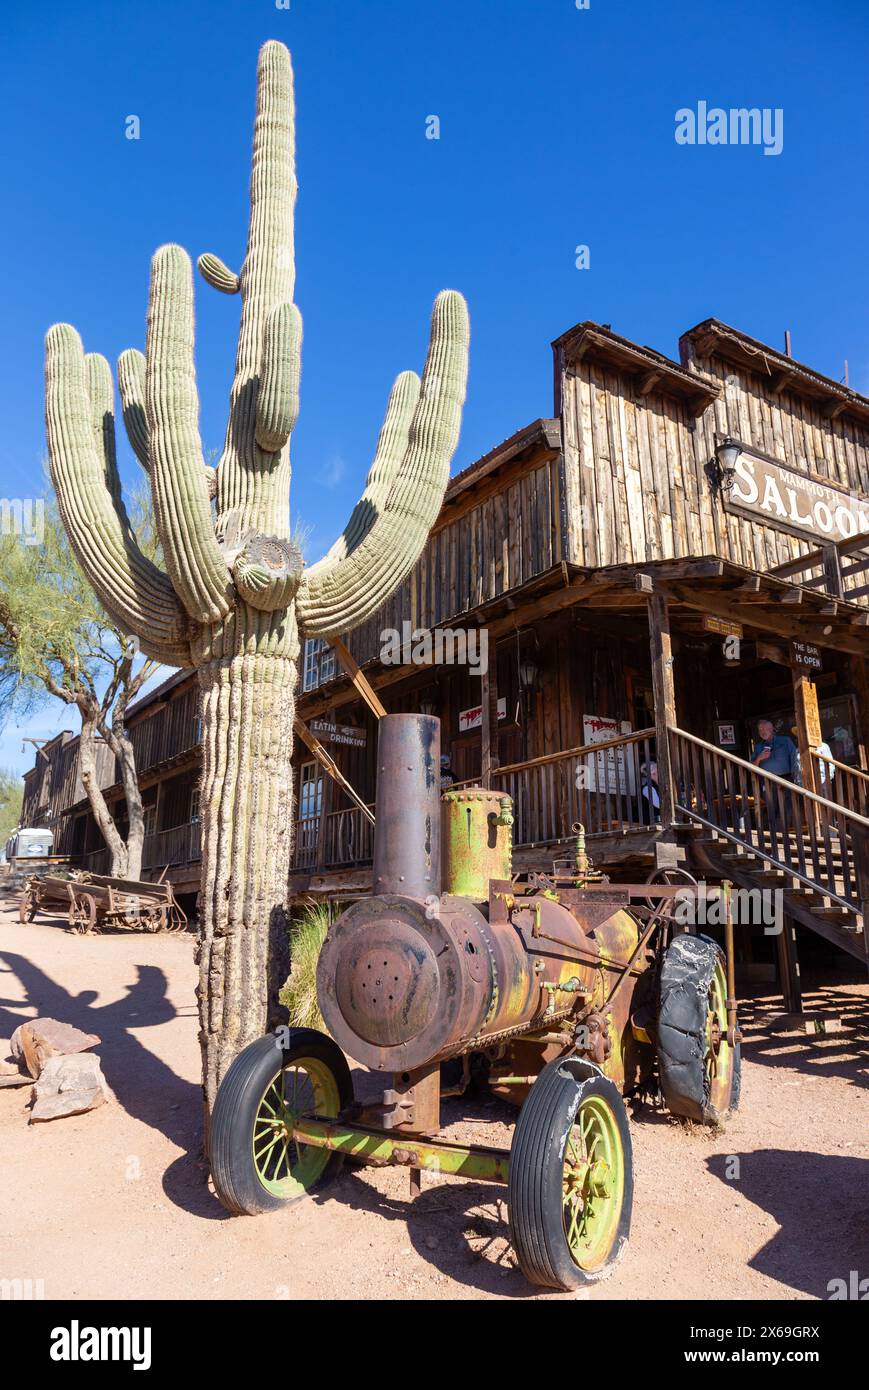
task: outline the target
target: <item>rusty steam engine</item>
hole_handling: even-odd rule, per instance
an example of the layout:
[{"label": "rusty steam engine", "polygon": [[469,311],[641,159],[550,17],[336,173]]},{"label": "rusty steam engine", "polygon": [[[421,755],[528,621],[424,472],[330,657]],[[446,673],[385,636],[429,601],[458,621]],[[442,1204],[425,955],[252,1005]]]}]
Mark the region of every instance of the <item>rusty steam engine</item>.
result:
[{"label": "rusty steam engine", "polygon": [[373,871],[374,895],[351,906],[331,927],[320,955],[317,980],[320,1008],[330,1033],[348,1055],[373,1070],[397,1075],[379,1123],[430,1132],[437,1128],[440,1063],[482,1054],[493,1089],[520,1103],[542,1065],[568,1048],[589,1058],[620,1086],[638,1082],[654,1060],[635,991],[615,987],[644,974],[643,929],[624,891],[601,883],[585,856],[581,834],[569,869],[569,885],[536,873],[514,883],[512,871],[512,807],[509,797],[478,788],[440,791],[439,720],[425,716],[392,714],[379,722],[377,819]]},{"label": "rusty steam engine", "polygon": [[[209,1153],[216,1191],[230,1212],[253,1214],[293,1203],[335,1177],[343,1159],[405,1166],[417,1193],[425,1170],[506,1186],[511,1240],[521,1269],[532,1283],[568,1290],[604,1276],[628,1243],[633,1193],[632,1146],[624,1093],[657,1087],[671,1112],[714,1123],[739,1100],[739,1038],[733,994],[733,944],[727,884],[726,955],[714,941],[677,923],[673,901],[687,883],[609,884],[590,865],[580,829],[571,859],[552,862],[551,871],[513,872],[511,799],[478,787],[440,790],[439,720],[427,716],[382,715],[379,727],[377,813],[372,896],[350,906],[329,928],[319,955],[316,988],[327,1031],[293,1027],[254,1041],[237,1056],[221,1085],[213,1114]],[[454,1141],[439,1133],[441,1099],[464,1094],[478,1081],[520,1106],[510,1148]],[[347,1056],[385,1078],[376,1102],[357,1098]]]}]

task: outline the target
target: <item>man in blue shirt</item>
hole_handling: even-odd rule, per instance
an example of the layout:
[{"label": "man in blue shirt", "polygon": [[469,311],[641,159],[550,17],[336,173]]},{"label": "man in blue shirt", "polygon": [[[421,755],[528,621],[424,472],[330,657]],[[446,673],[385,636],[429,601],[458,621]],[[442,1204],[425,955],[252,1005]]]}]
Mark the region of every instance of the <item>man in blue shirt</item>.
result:
[{"label": "man in blue shirt", "polygon": [[[776,735],[772,722],[767,719],[758,720],[757,732],[758,738],[752,753],[752,762],[762,771],[798,784],[801,779],[800,758],[796,743],[788,735]],[[780,822],[779,811],[779,789],[772,783],[763,789],[771,835],[774,841]],[[783,831],[792,818],[792,799],[788,793],[783,793],[781,799],[784,815]]]}]

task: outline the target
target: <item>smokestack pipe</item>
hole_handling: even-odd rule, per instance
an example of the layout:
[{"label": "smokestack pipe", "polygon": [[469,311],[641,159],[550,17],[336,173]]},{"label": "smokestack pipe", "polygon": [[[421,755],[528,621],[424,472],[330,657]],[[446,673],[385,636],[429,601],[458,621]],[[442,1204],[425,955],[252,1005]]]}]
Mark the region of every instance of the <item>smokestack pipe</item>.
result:
[{"label": "smokestack pipe", "polygon": [[440,836],[440,721],[437,717],[413,714],[391,714],[380,717],[378,724],[376,815],[373,864],[373,891],[374,895],[401,894],[423,898],[441,893]]}]

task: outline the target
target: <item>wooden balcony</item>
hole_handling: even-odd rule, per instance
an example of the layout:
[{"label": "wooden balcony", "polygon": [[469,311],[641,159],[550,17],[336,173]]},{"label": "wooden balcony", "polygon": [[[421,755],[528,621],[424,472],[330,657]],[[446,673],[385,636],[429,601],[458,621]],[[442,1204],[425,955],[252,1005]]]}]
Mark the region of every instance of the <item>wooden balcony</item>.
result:
[{"label": "wooden balcony", "polygon": [[[588,836],[621,835],[631,831],[654,830],[660,821],[646,769],[654,759],[654,729],[646,729],[628,735],[505,766],[492,772],[492,791],[502,791],[513,799],[513,848],[556,845],[574,838],[576,825],[582,823]],[[371,863],[373,849],[373,827],[359,809],[354,808],[296,820],[291,870],[336,869]]]},{"label": "wooden balcony", "polygon": [[[166,868],[197,862],[201,859],[201,827],[199,822],[188,823],[146,835],[144,840],[142,867],[143,874],[153,871],[161,872]],[[84,868],[91,872],[105,874],[110,873],[109,852],[105,847],[84,855]]]}]

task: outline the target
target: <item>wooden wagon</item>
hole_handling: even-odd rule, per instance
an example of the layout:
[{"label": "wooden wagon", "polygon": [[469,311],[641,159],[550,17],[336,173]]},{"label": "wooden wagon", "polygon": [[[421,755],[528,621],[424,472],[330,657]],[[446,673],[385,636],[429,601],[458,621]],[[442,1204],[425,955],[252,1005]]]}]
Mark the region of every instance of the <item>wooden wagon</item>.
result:
[{"label": "wooden wagon", "polygon": [[38,911],[59,914],[66,911],[70,928],[79,933],[99,932],[104,927],[152,932],[163,930],[179,930],[186,926],[187,919],[176,898],[171,883],[134,881],[81,871],[70,878],[46,876],[30,878],[21,896],[19,912],[21,922],[32,921]]}]

